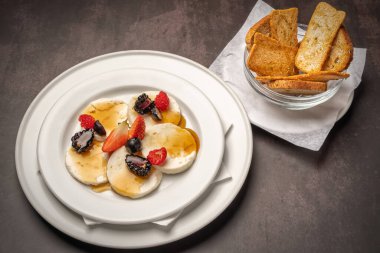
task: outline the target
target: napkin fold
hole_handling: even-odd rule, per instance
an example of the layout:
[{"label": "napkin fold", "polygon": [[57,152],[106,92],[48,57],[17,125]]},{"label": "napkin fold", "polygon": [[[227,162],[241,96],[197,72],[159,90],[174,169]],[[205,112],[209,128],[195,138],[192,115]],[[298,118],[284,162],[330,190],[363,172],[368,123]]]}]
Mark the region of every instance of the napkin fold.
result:
[{"label": "napkin fold", "polygon": [[[350,97],[361,82],[361,78],[364,68],[366,56],[366,49],[358,48],[354,48],[353,60],[350,65],[347,71],[351,76],[345,80],[336,95],[326,102],[310,109],[295,111],[289,110],[278,106],[267,101],[254,91],[246,79],[244,72],[244,61],[245,37],[246,33],[252,25],[271,12],[273,8],[264,2],[259,0],[250,13],[242,27],[234,37],[227,45],[211,65],[210,70],[214,72],[230,86],[239,97],[244,106],[251,123],[295,145],[316,151],[320,149],[330,131],[339,117],[339,113],[343,112],[345,108],[350,106]],[[299,35],[305,31],[299,30]]]},{"label": "napkin fold", "polygon": [[[224,155],[222,162],[221,167],[220,167],[217,175],[212,183],[211,187],[216,184],[230,180],[232,177],[228,169],[224,165],[223,166],[225,157]],[[168,227],[173,224],[179,218],[182,213],[184,209],[180,210],[180,211],[173,214],[169,216],[156,221],[152,221],[151,223],[155,224],[161,227]],[[225,120],[221,120],[221,121],[225,136],[226,139],[228,135],[233,125],[231,122]],[[86,225],[91,226],[95,225],[102,224],[102,222],[83,216],[82,215],[83,220]]]}]

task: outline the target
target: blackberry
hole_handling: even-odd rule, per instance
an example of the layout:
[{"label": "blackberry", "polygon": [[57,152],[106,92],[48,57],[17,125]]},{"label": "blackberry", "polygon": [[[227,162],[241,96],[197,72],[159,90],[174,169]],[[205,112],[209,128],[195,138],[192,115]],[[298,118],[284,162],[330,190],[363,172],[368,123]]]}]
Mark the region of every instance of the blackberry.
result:
[{"label": "blackberry", "polygon": [[146,159],[142,157],[135,155],[126,155],[126,157],[125,161],[129,170],[134,174],[138,176],[143,177],[148,175],[151,169],[151,163]]},{"label": "blackberry", "polygon": [[72,143],[72,147],[79,153],[85,152],[86,151],[91,147],[94,137],[94,133],[93,129],[87,129],[89,130],[85,130],[75,133],[74,135],[71,139]]},{"label": "blackberry", "polygon": [[142,114],[140,115],[146,114],[150,112],[153,105],[154,105],[149,97],[149,96],[144,93],[137,98],[137,99],[134,106],[134,110],[140,114]]}]

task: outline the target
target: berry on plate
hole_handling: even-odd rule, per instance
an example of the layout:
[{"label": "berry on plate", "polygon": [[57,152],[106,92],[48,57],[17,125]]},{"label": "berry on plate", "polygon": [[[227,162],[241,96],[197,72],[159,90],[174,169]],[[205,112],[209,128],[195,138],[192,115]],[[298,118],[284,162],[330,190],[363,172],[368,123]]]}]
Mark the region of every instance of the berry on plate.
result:
[{"label": "berry on plate", "polygon": [[144,118],[140,115],[138,115],[132,125],[130,131],[129,129],[129,134],[128,139],[135,138],[139,138],[141,141],[144,137],[145,133],[145,127],[146,129]]},{"label": "berry on plate", "polygon": [[141,151],[141,140],[138,138],[133,138],[129,139],[125,145],[127,149],[128,152],[134,154],[132,153],[137,153],[135,152]]},{"label": "berry on plate", "polygon": [[144,93],[137,98],[137,99],[134,106],[134,110],[140,114],[142,114],[140,115],[146,114],[150,112],[152,106],[152,102],[148,95]]},{"label": "berry on plate", "polygon": [[149,152],[148,156],[147,157],[148,161],[153,165],[159,165],[163,164],[166,159],[167,155],[167,151],[165,147],[161,147],[163,148],[153,150]]},{"label": "berry on plate", "polygon": [[72,147],[79,153],[81,153],[87,151],[91,147],[94,137],[94,132],[92,129],[88,129],[75,133],[75,134],[71,139],[72,143]]},{"label": "berry on plate", "polygon": [[142,157],[135,155],[126,155],[126,157],[125,161],[128,167],[131,172],[138,176],[143,177],[148,175],[151,169],[151,163],[146,159]]},{"label": "berry on plate", "polygon": [[155,97],[155,101],[154,101],[157,108],[161,111],[166,111],[169,107],[169,98],[167,94],[165,92],[161,91],[160,91],[158,95]]},{"label": "berry on plate", "polygon": [[112,131],[105,141],[102,147],[102,151],[105,152],[112,152],[121,147],[127,142],[128,138],[128,133],[129,133],[128,129],[128,125],[126,121],[124,121]]},{"label": "berry on plate", "polygon": [[87,130],[88,129],[92,129],[94,127],[95,121],[94,117],[90,115],[86,114],[81,114],[83,115],[80,115],[78,119],[80,122],[81,127],[82,127]]}]

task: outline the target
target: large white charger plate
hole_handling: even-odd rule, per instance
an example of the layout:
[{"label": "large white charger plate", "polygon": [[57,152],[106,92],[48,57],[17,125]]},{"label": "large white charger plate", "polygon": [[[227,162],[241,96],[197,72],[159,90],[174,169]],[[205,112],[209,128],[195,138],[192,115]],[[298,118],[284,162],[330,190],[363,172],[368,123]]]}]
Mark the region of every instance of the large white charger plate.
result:
[{"label": "large white charger plate", "polygon": [[[79,240],[96,245],[117,248],[140,248],[161,245],[181,239],[199,230],[208,224],[221,214],[230,204],[239,192],[247,176],[251,164],[253,142],[250,124],[241,102],[229,87],[220,79],[206,68],[188,59],[167,53],[151,51],[125,51],[100,56],[86,61],[77,65],[66,71],[49,83],[34,100],[28,109],[20,125],[16,142],[15,157],[17,172],[20,183],[27,198],[38,213],[50,224],[64,233]],[[232,176],[232,180],[210,187],[200,198],[185,209],[177,221],[169,230],[150,223],[135,225],[113,225],[103,224],[92,227],[88,227],[83,221],[82,217],[64,206],[48,189],[38,171],[38,164],[36,154],[38,134],[43,121],[49,110],[59,98],[63,94],[74,87],[76,83],[81,82],[98,74],[130,67],[142,67],[168,71],[179,76],[195,85],[206,94],[217,110],[221,118],[230,120],[233,125],[226,140],[225,154],[223,160],[224,165]]]},{"label": "large white charger plate", "polygon": [[[67,92],[52,108],[45,119],[39,135],[38,146],[38,160],[42,174],[48,187],[59,200],[72,210],[86,217],[106,223],[115,224],[138,224],[154,221],[171,215],[181,210],[190,204],[206,190],[216,176],[222,160],[224,149],[224,132],[218,114],[210,102],[198,88],[180,77],[166,71],[149,69],[140,67],[109,72],[95,76],[81,83],[77,83],[75,87]],[[131,97],[151,90],[163,90],[175,99],[179,105],[189,127],[197,132],[201,143],[197,156],[191,168],[184,172],[176,175],[163,175],[162,182],[156,191],[140,199],[130,199],[119,195],[111,191],[96,194],[91,188],[76,181],[66,169],[65,156],[67,149],[71,147],[71,137],[78,129],[78,117],[83,109],[92,101],[107,97],[124,101],[128,104]]]}]

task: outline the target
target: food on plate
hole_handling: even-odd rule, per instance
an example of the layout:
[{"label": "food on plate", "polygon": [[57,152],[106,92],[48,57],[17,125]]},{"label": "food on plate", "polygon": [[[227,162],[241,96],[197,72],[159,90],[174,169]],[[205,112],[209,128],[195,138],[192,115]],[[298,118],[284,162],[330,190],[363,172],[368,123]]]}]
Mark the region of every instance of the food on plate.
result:
[{"label": "food on plate", "polygon": [[[126,147],[122,147],[117,150],[113,152],[108,161],[107,168],[107,176],[112,189],[117,193],[123,196],[135,199],[140,198],[150,193],[156,189],[160,185],[162,177],[162,173],[158,170],[152,167],[149,172],[149,176],[139,176],[133,173],[129,168],[126,162],[126,157],[130,157],[130,155],[125,148]],[[136,159],[135,163],[138,163],[139,159]],[[134,168],[137,170],[137,164]],[[131,160],[130,164],[133,164]]]},{"label": "food on plate", "polygon": [[161,147],[163,148],[152,150],[150,151],[147,157],[148,161],[152,164],[155,165],[159,165],[163,164],[166,160],[167,155],[167,151],[165,147]]},{"label": "food on plate", "polygon": [[[66,166],[71,175],[80,182],[91,186],[95,193],[111,189],[118,194],[135,199],[147,195],[159,186],[163,173],[174,174],[182,172],[190,168],[194,161],[199,147],[199,138],[193,130],[186,128],[186,120],[180,112],[179,105],[173,98],[162,91],[148,91],[135,96],[130,100],[131,111],[123,100],[105,99],[97,100],[89,104],[78,118],[78,127],[82,128],[71,137],[71,145],[66,152]],[[151,121],[150,125],[145,123]]]},{"label": "food on plate", "polygon": [[128,139],[134,138],[138,138],[142,140],[144,138],[145,132],[146,127],[144,118],[140,115],[138,115],[134,120],[128,134]]},{"label": "food on plate", "polygon": [[147,91],[143,93],[135,96],[130,99],[128,113],[128,118],[129,122],[134,122],[138,115],[140,115],[145,119],[146,128],[157,124],[168,123],[172,123],[178,125],[181,119],[181,113],[179,105],[176,101],[172,96],[168,95],[167,96],[170,102],[166,110],[159,110],[156,105],[155,101],[158,97],[159,101],[159,106],[161,106],[162,99],[159,95],[160,92],[156,91]]},{"label": "food on plate", "polygon": [[[305,35],[298,47],[297,34],[297,24],[298,8],[293,8],[282,10],[274,10],[267,16],[251,27],[246,36],[246,42],[249,53],[246,64],[253,71],[257,74],[256,79],[274,91],[294,95],[307,95],[320,93],[327,90],[327,81],[348,78],[349,74],[341,72],[348,68],[353,56],[353,48],[351,40],[347,31],[342,25],[346,15],[344,11],[340,11],[325,2],[320,2],[317,6],[311,18]],[[305,92],[304,87],[311,87],[312,91]],[[324,82],[324,85],[318,84],[312,84],[309,82]],[[270,31],[263,28],[269,25]],[[258,28],[262,29],[264,33],[260,33]]]},{"label": "food on plate", "polygon": [[278,41],[260,33],[256,33],[254,36],[254,44],[251,49],[249,57],[247,61],[247,65],[254,71],[259,75],[277,75],[286,76],[295,74],[294,61],[297,50],[296,48],[290,47],[282,44]]},{"label": "food on plate", "polygon": [[[94,141],[85,152],[79,152],[71,147],[67,150],[66,157],[65,161],[67,169],[72,176],[80,182],[84,184],[93,186],[102,184],[107,182],[106,169],[108,157],[107,153],[102,152],[102,142]],[[91,130],[83,130],[86,131],[93,131]]]},{"label": "food on plate", "polygon": [[308,95],[317,94],[321,92],[326,91],[328,85],[324,82],[307,81],[299,80],[275,80],[277,81],[272,81],[267,84],[269,88],[280,93],[289,94],[301,94]]},{"label": "food on plate", "polygon": [[285,45],[293,47],[297,47],[298,43],[297,36],[297,28],[298,8],[289,8],[291,9],[279,10],[273,10],[271,14],[270,23],[270,36],[274,39]]},{"label": "food on plate", "polygon": [[72,148],[74,148],[76,152],[80,153],[85,151],[89,150],[94,139],[94,133],[93,129],[85,129],[85,130],[75,133],[73,137],[71,138],[72,144]]},{"label": "food on plate", "polygon": [[123,100],[102,98],[92,102],[83,110],[82,114],[91,115],[94,119],[99,121],[102,125],[107,134],[108,134],[120,123],[126,120],[126,113],[128,109],[128,106]]},{"label": "food on plate", "polygon": [[267,83],[271,81],[278,80],[297,80],[312,81],[325,82],[331,80],[336,80],[345,78],[349,77],[349,74],[341,72],[329,71],[319,71],[321,72],[316,72],[312,73],[295,75],[289,76],[257,76],[256,79],[261,82],[263,83]]},{"label": "food on plate", "polygon": [[65,160],[67,169],[73,177],[83,184],[94,186],[107,183],[106,168],[108,158],[108,154],[102,151],[104,141],[107,133],[110,133],[118,124],[126,119],[127,105],[126,103],[120,100],[103,98],[94,101],[85,107],[78,119],[78,125],[82,129],[76,133],[75,133],[71,139],[71,147],[67,150]]},{"label": "food on plate", "polygon": [[140,152],[142,147],[141,144],[141,139],[137,138],[132,138],[130,139],[129,139],[125,145],[126,148],[128,152],[132,154],[138,152],[139,150]]},{"label": "food on plate", "polygon": [[83,114],[79,116],[78,121],[79,121],[82,128],[87,129],[92,129],[94,127],[95,121],[94,117],[90,115],[86,114]]},{"label": "food on plate", "polygon": [[270,36],[270,20],[271,16],[269,15],[267,15],[251,27],[247,33],[245,39],[248,50],[250,50],[254,42],[254,36],[257,32],[265,35]]},{"label": "food on plate", "polygon": [[342,71],[348,67],[353,58],[353,46],[349,35],[345,28],[341,26],[332,44],[331,52],[322,69],[330,71],[338,71],[336,72]]},{"label": "food on plate", "polygon": [[96,120],[93,126],[94,131],[100,136],[104,136],[106,135],[106,131],[104,127],[100,122],[99,120]]},{"label": "food on plate", "polygon": [[339,11],[327,3],[321,2],[317,6],[311,18],[305,36],[301,42],[296,58],[295,64],[297,68],[306,73],[320,71],[327,58],[328,58],[332,43],[338,31],[344,20],[346,15],[344,11]]},{"label": "food on plate", "polygon": [[124,121],[118,125],[115,129],[113,129],[105,141],[102,147],[102,151],[105,152],[112,152],[124,145],[127,140],[128,140],[129,134],[129,129],[128,122]]},{"label": "food on plate", "polygon": [[164,173],[173,174],[182,172],[189,169],[195,159],[197,151],[197,145],[195,139],[189,131],[180,127],[170,123],[166,123],[153,126],[146,130],[145,137],[142,141],[142,153],[144,157],[148,156],[151,150],[161,149],[161,147],[165,147],[167,151],[167,155],[165,163],[155,166]]}]

